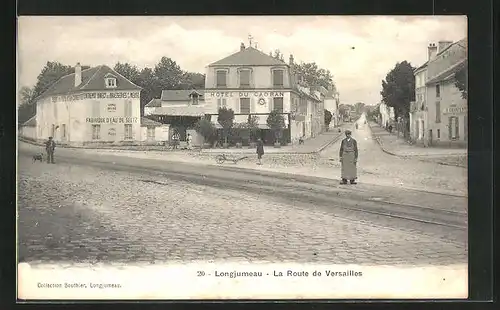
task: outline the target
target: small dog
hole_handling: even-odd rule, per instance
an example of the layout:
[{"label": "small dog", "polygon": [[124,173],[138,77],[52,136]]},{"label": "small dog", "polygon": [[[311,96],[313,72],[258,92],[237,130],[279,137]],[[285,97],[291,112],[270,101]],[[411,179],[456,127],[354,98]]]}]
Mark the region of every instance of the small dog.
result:
[{"label": "small dog", "polygon": [[43,155],[42,153],[38,153],[38,154],[33,155],[33,162],[36,162],[37,160],[41,162],[43,162]]}]

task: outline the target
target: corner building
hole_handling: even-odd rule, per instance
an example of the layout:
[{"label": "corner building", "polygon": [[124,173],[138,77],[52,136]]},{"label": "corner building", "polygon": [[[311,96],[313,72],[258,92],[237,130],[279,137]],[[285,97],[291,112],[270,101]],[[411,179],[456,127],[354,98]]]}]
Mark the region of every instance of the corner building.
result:
[{"label": "corner building", "polygon": [[112,69],[104,65],[82,70],[78,63],[75,68],[75,73],[64,76],[53,84],[50,88],[37,98],[36,105],[36,135],[36,140],[45,140],[51,135],[57,143],[72,145],[84,145],[94,143],[112,143],[129,142],[141,140],[140,92],[141,88],[134,84]]},{"label": "corner building", "polygon": [[219,108],[224,107],[234,110],[235,116],[234,123],[246,123],[249,115],[257,116],[262,138],[267,143],[272,142],[273,138],[267,123],[267,117],[271,111],[276,110],[283,115],[285,123],[284,142],[293,143],[303,136],[307,138],[315,136],[324,129],[324,92],[314,91],[299,85],[298,78],[293,72],[293,56],[291,56],[289,64],[268,55],[252,47],[245,47],[242,42],[239,51],[225,58],[210,64],[207,68],[205,86],[205,114],[210,116],[211,121],[218,127],[217,118]]}]

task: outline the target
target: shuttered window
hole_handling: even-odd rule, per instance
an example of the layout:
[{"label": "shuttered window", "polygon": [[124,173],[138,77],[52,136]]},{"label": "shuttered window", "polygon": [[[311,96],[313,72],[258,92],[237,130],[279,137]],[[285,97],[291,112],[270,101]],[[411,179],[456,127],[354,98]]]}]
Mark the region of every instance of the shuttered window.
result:
[{"label": "shuttered window", "polygon": [[250,98],[240,98],[240,113],[243,114],[249,114],[251,113],[250,106]]},{"label": "shuttered window", "polygon": [[273,110],[275,110],[279,113],[283,113],[283,98],[273,98]]},{"label": "shuttered window", "polygon": [[435,122],[438,123],[442,122],[441,121],[441,106],[439,101],[437,101],[436,104],[436,118]]},{"label": "shuttered window", "polygon": [[92,125],[92,140],[99,140],[101,137],[101,126],[99,125]]},{"label": "shuttered window", "polygon": [[125,140],[131,140],[132,138],[132,125],[130,124],[125,124],[125,137],[124,135]]},{"label": "shuttered window", "polygon": [[221,70],[216,72],[216,86],[219,87],[226,87],[227,85],[227,72]]},{"label": "shuttered window", "polygon": [[217,111],[222,108],[225,107],[227,108],[227,99],[223,98],[219,98],[218,100],[217,98]]},{"label": "shuttered window", "polygon": [[244,87],[250,87],[250,70],[241,70],[239,73],[240,83],[240,87],[246,88]]},{"label": "shuttered window", "polygon": [[276,87],[283,87],[284,83],[283,82],[284,77],[283,72],[283,70],[273,70],[273,75],[272,73],[273,79],[273,86]]}]

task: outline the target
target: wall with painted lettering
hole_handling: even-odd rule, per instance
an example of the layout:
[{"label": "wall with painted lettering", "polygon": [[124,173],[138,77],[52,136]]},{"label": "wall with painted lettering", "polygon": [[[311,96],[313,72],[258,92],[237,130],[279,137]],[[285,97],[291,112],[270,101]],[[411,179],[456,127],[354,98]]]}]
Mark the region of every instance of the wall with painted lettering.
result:
[{"label": "wall with painted lettering", "polygon": [[269,91],[257,91],[253,90],[251,91],[208,91],[205,93],[206,111],[207,114],[217,114],[219,106],[225,104],[226,107],[233,109],[237,113],[242,113],[240,106],[240,98],[250,98],[250,113],[271,113],[273,106],[273,98],[283,98],[283,109],[284,113],[289,113],[291,108],[290,99],[290,92],[288,91],[275,90]]},{"label": "wall with painted lettering", "polygon": [[[132,130],[128,130],[127,138],[137,139],[140,135],[139,129],[140,125],[140,92],[136,91],[131,92],[117,91],[103,91],[101,92],[90,92],[68,95],[54,96],[43,99],[37,103],[37,123],[39,138],[45,139],[52,135],[57,142],[82,142],[95,140],[110,141],[120,141],[125,139],[125,124],[131,124]],[[91,125],[100,125],[95,128]]]},{"label": "wall with painted lettering", "polygon": [[268,89],[273,88],[272,71],[274,69],[280,69],[284,71],[283,80],[284,88],[290,88],[290,83],[288,71],[288,67],[284,65],[285,66],[278,66],[274,67],[270,66],[257,66],[227,67],[208,67],[206,76],[205,85],[206,88],[216,88],[216,71],[221,70],[226,70],[228,73],[226,77],[227,81],[227,88],[240,88],[239,74],[239,70],[244,69],[250,70],[250,88],[266,88]]},{"label": "wall with painted lettering", "polygon": [[[440,141],[448,141],[449,125],[449,117],[454,116],[458,118],[459,134],[460,139],[464,138],[466,134],[467,122],[467,100],[462,98],[460,90],[454,85],[454,81],[450,80],[442,83],[440,83],[440,101],[436,95],[436,89],[435,85],[430,86],[427,88],[428,108],[428,117],[429,127],[425,130],[432,129],[433,131],[433,140],[436,140],[437,136],[437,130],[440,129]],[[437,107],[436,102],[440,102],[439,106],[440,110],[440,118],[441,122],[437,123],[436,122]]]}]

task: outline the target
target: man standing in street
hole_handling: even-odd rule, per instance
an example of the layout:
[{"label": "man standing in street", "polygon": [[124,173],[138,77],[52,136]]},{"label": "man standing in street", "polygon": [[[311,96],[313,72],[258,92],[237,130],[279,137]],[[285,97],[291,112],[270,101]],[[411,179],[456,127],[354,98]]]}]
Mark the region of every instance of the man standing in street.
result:
[{"label": "man standing in street", "polygon": [[258,159],[258,163],[256,164],[260,165],[262,164],[261,160],[264,153],[264,146],[263,142],[261,138],[260,138],[257,140],[256,151]]},{"label": "man standing in street", "polygon": [[188,133],[186,139],[187,145],[187,149],[190,150],[192,149],[192,138],[191,134]]},{"label": "man standing in street", "polygon": [[53,137],[49,137],[45,144],[47,155],[47,163],[51,163],[54,164],[54,157],[55,143],[53,139]]},{"label": "man standing in street", "polygon": [[341,177],[342,179],[341,184],[347,184],[348,179],[351,184],[356,184],[357,174],[357,166],[358,152],[357,141],[351,137],[351,133],[350,129],[345,131],[346,138],[342,140],[339,153],[339,156],[341,164]]}]

